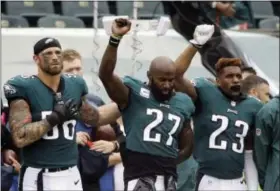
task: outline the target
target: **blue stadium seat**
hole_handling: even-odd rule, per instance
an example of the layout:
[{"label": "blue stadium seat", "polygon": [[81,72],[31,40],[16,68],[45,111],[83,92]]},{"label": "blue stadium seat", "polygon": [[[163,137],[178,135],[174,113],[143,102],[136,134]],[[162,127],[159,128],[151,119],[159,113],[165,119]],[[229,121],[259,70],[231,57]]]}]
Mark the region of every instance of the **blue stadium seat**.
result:
[{"label": "blue stadium seat", "polygon": [[85,26],[82,20],[78,18],[68,16],[50,15],[49,16],[43,17],[41,17],[38,21],[38,27],[47,28],[84,28]]},{"label": "blue stadium seat", "polygon": [[25,28],[29,27],[28,21],[23,17],[21,16],[17,16],[3,15],[2,13],[1,18],[1,27],[4,28]]}]

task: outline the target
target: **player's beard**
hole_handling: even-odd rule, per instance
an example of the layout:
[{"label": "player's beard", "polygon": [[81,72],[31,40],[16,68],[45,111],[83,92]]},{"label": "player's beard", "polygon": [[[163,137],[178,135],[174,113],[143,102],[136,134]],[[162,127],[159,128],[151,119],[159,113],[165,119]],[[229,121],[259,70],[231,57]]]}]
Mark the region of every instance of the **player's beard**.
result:
[{"label": "player's beard", "polygon": [[59,65],[51,65],[54,63],[44,62],[43,66],[40,66],[42,71],[51,76],[54,76],[60,74],[63,69],[63,64],[59,63],[55,63]]},{"label": "player's beard", "polygon": [[152,93],[156,100],[158,100],[160,102],[165,101],[170,99],[173,93],[173,91],[168,92],[168,94],[162,94],[162,90],[154,83],[153,79],[151,79],[151,83],[150,86]]}]

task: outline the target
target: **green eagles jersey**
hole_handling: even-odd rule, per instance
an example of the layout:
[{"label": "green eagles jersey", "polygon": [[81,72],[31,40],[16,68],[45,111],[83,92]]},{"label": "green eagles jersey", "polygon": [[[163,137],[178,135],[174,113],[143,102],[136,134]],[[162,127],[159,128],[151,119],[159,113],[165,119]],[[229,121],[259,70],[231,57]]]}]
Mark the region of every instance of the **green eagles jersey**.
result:
[{"label": "green eagles jersey", "polygon": [[280,190],[280,169],[279,165],[280,157],[280,122],[279,95],[270,101],[261,109],[257,115],[256,122],[256,131],[255,140],[254,155],[258,172],[259,182],[264,191],[275,190]]},{"label": "green eagles jersey", "polygon": [[[4,86],[5,95],[9,103],[16,99],[24,99],[29,105],[32,117],[32,122],[40,121],[52,112],[56,99],[59,98],[65,101],[69,99],[73,99],[80,103],[81,97],[88,93],[87,86],[84,80],[78,76],[66,74],[61,76],[61,80],[58,92],[55,93],[49,88],[36,76],[17,76],[9,80]],[[27,146],[22,149],[23,164],[36,168],[56,168],[75,165],[77,164],[77,158],[78,154],[76,141],[75,130],[76,120],[70,120],[61,125],[56,126],[46,134],[39,140]]]},{"label": "green eagles jersey", "polygon": [[256,114],[262,106],[261,102],[255,98],[246,96],[242,101],[238,102],[233,101],[223,94],[219,88],[216,85],[204,78],[196,78],[194,84],[198,97],[196,104],[196,111],[193,118],[195,147],[194,148],[194,157],[199,164],[199,170],[201,173],[223,179],[232,179],[242,177],[242,172],[244,168],[244,140],[246,137],[250,128],[254,127],[254,122]]},{"label": "green eagles jersey", "polygon": [[130,91],[128,107],[122,111],[122,115],[126,136],[126,146],[129,150],[152,155],[165,157],[176,158],[178,154],[178,136],[182,129],[184,121],[189,121],[194,110],[194,106],[191,100],[187,95],[180,93],[176,93],[169,101],[162,103],[158,102],[153,96],[148,86],[145,84],[137,80],[130,77],[125,77],[123,80],[125,85],[129,87]]}]

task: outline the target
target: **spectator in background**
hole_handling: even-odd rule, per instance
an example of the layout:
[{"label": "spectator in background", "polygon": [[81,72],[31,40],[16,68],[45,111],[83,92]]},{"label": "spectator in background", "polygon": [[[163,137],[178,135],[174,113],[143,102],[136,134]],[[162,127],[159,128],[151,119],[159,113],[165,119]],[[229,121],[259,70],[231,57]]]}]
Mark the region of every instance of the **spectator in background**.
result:
[{"label": "spectator in background", "polygon": [[[80,54],[75,50],[71,49],[63,50],[62,56],[63,72],[83,76],[82,58]],[[83,172],[81,171],[82,181],[84,177],[83,186],[84,191],[97,190],[110,190],[114,189],[113,180],[113,169],[109,168],[105,174],[100,178],[99,183],[94,181],[88,180]],[[88,125],[78,122],[76,126],[77,143],[80,145],[85,146],[90,139],[94,141],[96,134],[95,128],[88,127]],[[90,155],[94,157],[97,157],[96,162],[96,167],[101,169],[100,170],[94,169],[94,173],[98,174],[102,173],[102,167],[97,167],[98,165],[97,161],[102,161],[106,160],[106,168],[113,166],[121,162],[121,158],[120,153],[113,153],[109,155],[104,155],[96,153],[96,155]],[[105,104],[103,100],[99,97],[95,95],[89,93],[87,96],[87,100],[92,104],[98,107]],[[97,144],[106,149],[107,148],[113,150],[114,144],[109,141],[100,140],[100,141],[95,142],[95,146]],[[120,133],[119,127],[115,123],[112,127],[117,135]],[[94,168],[92,164],[88,164],[88,166]],[[80,149],[80,155],[82,150],[84,152],[86,151]],[[95,150],[90,153],[94,154]]]},{"label": "spectator in background", "polygon": [[257,75],[257,74],[256,70],[252,67],[248,66],[246,66],[242,68],[242,76],[243,80],[247,77],[251,75]]},{"label": "spectator in background", "polygon": [[206,6],[205,9],[206,14],[218,25],[225,29],[249,29],[247,28],[253,26],[253,22],[250,15],[250,11],[248,6],[243,2],[239,1],[224,2],[220,1],[212,1],[211,3],[210,1],[210,6]]},{"label": "spectator in background", "polygon": [[[246,72],[247,71],[251,71],[250,75],[243,80],[242,83],[241,89],[242,93],[247,94],[256,98],[260,100],[261,102],[266,103],[270,100],[269,90],[269,86],[268,82],[264,79],[256,75],[255,74],[253,68],[247,68]],[[257,170],[255,163],[251,162],[253,161],[253,151],[247,149],[245,152],[245,169],[248,169],[245,173],[246,182],[248,187],[248,190],[257,190],[259,185],[258,181],[258,177]],[[254,131],[253,133],[251,129],[251,133],[248,133],[248,135],[246,141],[251,143],[250,144],[253,149],[253,137]]]}]

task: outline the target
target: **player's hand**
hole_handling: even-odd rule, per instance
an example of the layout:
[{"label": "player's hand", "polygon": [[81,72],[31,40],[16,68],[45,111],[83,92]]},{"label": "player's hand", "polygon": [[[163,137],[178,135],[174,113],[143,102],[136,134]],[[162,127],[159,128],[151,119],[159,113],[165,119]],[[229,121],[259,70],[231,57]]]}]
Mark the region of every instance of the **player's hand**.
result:
[{"label": "player's hand", "polygon": [[214,25],[203,24],[201,25],[196,26],[193,36],[194,39],[190,40],[190,44],[191,43],[196,46],[203,46],[210,38],[211,40],[212,34],[213,36],[214,30],[215,30]]},{"label": "player's hand", "polygon": [[84,132],[77,132],[76,135],[76,143],[81,145],[85,146],[88,140],[90,140],[90,137],[88,133]]},{"label": "player's hand", "polygon": [[55,105],[52,113],[46,117],[46,119],[52,127],[59,124],[63,124],[64,122],[69,120],[72,119],[77,119],[79,116],[79,108],[77,104],[74,99],[70,99],[63,103],[59,102]]},{"label": "player's hand", "polygon": [[113,35],[122,36],[126,34],[126,33],[130,31],[131,26],[131,22],[127,19],[121,18],[117,18],[119,19],[115,19],[112,24],[112,31]]},{"label": "player's hand", "polygon": [[104,153],[104,154],[111,153],[115,150],[115,146],[114,142],[107,141],[101,140],[93,142],[92,147],[91,145],[90,150],[93,150]]}]

